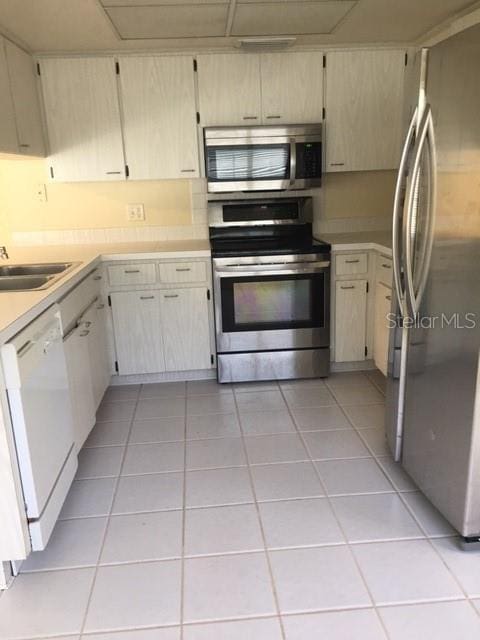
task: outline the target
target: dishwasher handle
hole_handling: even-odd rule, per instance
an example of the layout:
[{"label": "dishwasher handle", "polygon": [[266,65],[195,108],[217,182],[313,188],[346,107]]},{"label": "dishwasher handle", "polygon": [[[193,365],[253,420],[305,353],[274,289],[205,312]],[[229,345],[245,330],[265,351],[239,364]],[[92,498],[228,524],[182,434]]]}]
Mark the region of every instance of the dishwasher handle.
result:
[{"label": "dishwasher handle", "polygon": [[47,358],[52,350],[59,345],[63,348],[62,343],[62,330],[59,317],[54,317],[50,322],[42,327],[38,332],[32,331],[26,340],[14,340],[2,346],[1,354],[5,377],[6,388],[10,390],[22,388],[22,381],[28,378],[32,372],[36,369],[43,358]]}]

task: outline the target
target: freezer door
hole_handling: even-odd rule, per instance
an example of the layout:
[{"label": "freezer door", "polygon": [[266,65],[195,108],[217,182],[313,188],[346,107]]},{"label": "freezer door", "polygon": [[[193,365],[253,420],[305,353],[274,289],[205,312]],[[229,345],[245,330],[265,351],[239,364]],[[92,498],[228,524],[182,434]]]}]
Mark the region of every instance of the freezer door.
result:
[{"label": "freezer door", "polygon": [[[428,167],[424,169],[418,186],[419,202],[409,230],[411,246],[411,289],[419,291],[424,277],[424,290],[415,302],[410,299],[409,312],[416,316],[416,326],[409,331],[406,371],[402,461],[405,468],[425,494],[463,536],[478,536],[480,532],[480,423],[477,398],[480,337],[480,131],[478,115],[480,111],[480,84],[477,77],[480,64],[480,27],[476,26],[434,47],[429,53],[427,97],[432,109],[432,121],[436,143],[437,200],[433,223],[428,211]],[[430,263],[425,273],[425,248],[430,240],[432,244]],[[428,165],[428,144],[422,161]]]},{"label": "freezer door", "polygon": [[405,251],[404,242],[407,217],[408,212],[406,198],[411,180],[412,161],[415,148],[417,130],[425,102],[425,86],[427,50],[423,49],[416,56],[407,76],[406,89],[405,114],[408,125],[398,173],[394,198],[392,224],[393,288],[392,305],[390,319],[395,319],[391,324],[389,343],[387,381],[385,424],[388,443],[395,460],[399,461],[401,456],[403,432],[403,413],[408,329],[403,327],[403,316],[407,313],[405,284]]}]

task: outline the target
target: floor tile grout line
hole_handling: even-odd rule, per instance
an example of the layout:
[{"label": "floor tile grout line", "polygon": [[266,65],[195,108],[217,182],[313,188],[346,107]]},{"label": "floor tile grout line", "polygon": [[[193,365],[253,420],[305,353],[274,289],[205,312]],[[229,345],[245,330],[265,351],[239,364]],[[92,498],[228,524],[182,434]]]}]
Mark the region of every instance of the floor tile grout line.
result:
[{"label": "floor tile grout line", "polygon": [[[115,484],[109,510],[107,517],[107,521],[104,533],[98,554],[92,582],[88,598],[79,633],[80,638],[84,632],[87,619],[97,579],[100,562],[109,530],[110,520],[116,497],[118,488],[121,478],[121,473],[126,458],[128,443],[124,449],[118,475]],[[127,437],[127,444],[133,427],[136,410],[139,400],[142,385],[140,385],[138,391],[137,397],[135,401],[135,405],[130,422],[129,431]]]},{"label": "floor tile grout line", "polygon": [[[432,539],[416,514],[402,494],[404,493],[397,488],[394,483],[389,477],[377,458],[382,456],[375,454],[373,450],[366,440],[362,436],[361,431],[348,416],[340,404],[342,410],[365,445],[371,452],[378,466],[396,490],[396,493],[401,502],[405,507],[424,536],[423,540],[425,540],[433,551],[437,558],[439,558],[442,564],[445,568],[463,594],[465,598],[468,598],[468,594],[459,580],[450,568],[432,541]],[[474,604],[470,605],[475,609]]]},{"label": "floor tile grout line", "polygon": [[282,639],[286,640],[286,635],[281,614],[280,604],[273,572],[272,564],[266,538],[264,527],[257,498],[256,491],[244,436],[242,420],[237,403],[236,393],[234,390],[234,402],[242,438],[244,453],[247,463],[247,467],[250,485],[254,500],[254,504],[264,547],[263,552],[266,559],[273,596]]},{"label": "floor tile grout line", "polygon": [[187,384],[185,384],[185,397],[184,438],[184,454],[183,477],[182,506],[182,524],[181,557],[180,597],[180,618],[179,622],[180,626],[180,640],[183,640],[184,634],[184,620],[185,598],[185,553],[186,531],[186,501],[187,479],[187,404],[188,400],[187,395]]},{"label": "floor tile grout line", "polygon": [[[387,639],[389,639],[390,635],[387,630],[385,625],[376,607],[376,604],[369,586],[357,558],[352,549],[345,531],[329,496],[327,492],[326,487],[319,471],[312,458],[311,462],[321,486],[325,493],[325,497],[329,505],[336,522],[344,538],[349,554],[355,565],[369,598],[378,620],[384,632]],[[299,430],[290,407],[287,402],[287,406],[296,427],[298,436],[301,438],[303,445],[307,450],[308,453],[310,453],[304,439],[301,431]],[[281,389],[282,396],[285,398]]]}]

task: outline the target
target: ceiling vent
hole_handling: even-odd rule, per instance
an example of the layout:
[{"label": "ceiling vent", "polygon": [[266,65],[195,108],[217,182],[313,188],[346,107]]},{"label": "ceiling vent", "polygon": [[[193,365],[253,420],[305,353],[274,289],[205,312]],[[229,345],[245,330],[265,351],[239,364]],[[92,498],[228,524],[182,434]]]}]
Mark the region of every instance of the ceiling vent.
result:
[{"label": "ceiling vent", "polygon": [[293,45],[297,39],[296,37],[249,37],[236,40],[238,41],[236,46],[246,51],[276,51],[285,49]]}]

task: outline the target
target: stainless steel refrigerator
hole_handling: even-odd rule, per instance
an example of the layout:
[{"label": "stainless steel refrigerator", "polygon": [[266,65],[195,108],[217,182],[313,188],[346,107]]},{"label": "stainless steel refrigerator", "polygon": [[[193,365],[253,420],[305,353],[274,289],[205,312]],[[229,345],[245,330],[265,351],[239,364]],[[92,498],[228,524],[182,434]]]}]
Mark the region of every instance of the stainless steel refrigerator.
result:
[{"label": "stainless steel refrigerator", "polygon": [[392,304],[388,374],[386,424],[387,436],[392,452],[422,491],[464,538],[467,547],[480,541],[480,386],[479,363],[480,339],[480,24],[419,53],[413,67],[407,101],[410,117],[398,175],[393,215],[393,254],[395,295]]}]

